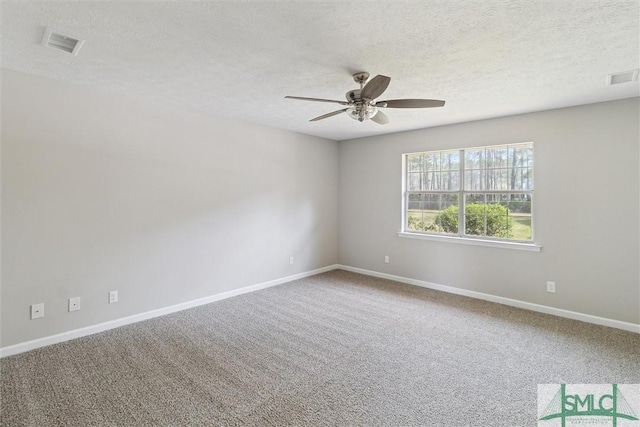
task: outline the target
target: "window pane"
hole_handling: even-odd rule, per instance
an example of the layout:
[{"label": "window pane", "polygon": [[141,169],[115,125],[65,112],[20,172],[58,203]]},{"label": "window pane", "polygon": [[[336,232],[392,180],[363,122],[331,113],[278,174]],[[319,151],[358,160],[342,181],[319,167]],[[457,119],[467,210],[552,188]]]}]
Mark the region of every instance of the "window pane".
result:
[{"label": "window pane", "polygon": [[465,170],[465,184],[464,189],[468,191],[481,190],[485,189],[485,170],[470,169],[472,170]]},{"label": "window pane", "polygon": [[430,171],[439,171],[440,169],[440,157],[439,153],[431,153],[433,154],[429,154],[425,155],[425,162],[424,164],[425,170]]},{"label": "window pane", "polygon": [[509,170],[510,184],[509,189],[514,190],[533,190],[533,149],[532,145],[528,144],[509,147]]},{"label": "window pane", "polygon": [[440,172],[431,171],[423,174],[423,180],[422,178],[423,185],[422,190],[440,190]]},{"label": "window pane", "polygon": [[512,215],[513,220],[513,224],[512,239],[519,240],[528,241],[532,240],[532,231],[531,214],[524,215],[517,214]]},{"label": "window pane", "polygon": [[442,189],[450,191],[458,191],[460,188],[460,172],[456,170],[456,171],[443,172],[441,177],[442,181]]},{"label": "window pane", "polygon": [[476,235],[481,236],[485,235],[485,216],[482,214],[471,213],[467,211],[465,215],[465,235]]},{"label": "window pane", "polygon": [[455,234],[459,234],[458,219],[458,194],[441,194],[440,202],[440,208],[434,222],[434,231],[442,233]]},{"label": "window pane", "polygon": [[441,156],[441,171],[459,171],[460,161],[459,151],[453,151],[449,152],[443,152]]},{"label": "window pane", "polygon": [[407,172],[419,172],[422,170],[423,156],[422,154],[409,154],[411,155],[407,155]]},{"label": "window pane", "polygon": [[421,194],[409,194],[407,214],[407,229],[410,231],[435,232],[442,233],[458,233],[458,223],[457,219],[458,211],[458,194],[435,194],[423,193]]},{"label": "window pane", "polygon": [[408,197],[408,203],[407,207],[409,211],[413,211],[420,210],[424,209],[425,204],[424,194],[409,194]]},{"label": "window pane", "polygon": [[[465,195],[465,204],[479,204],[484,205],[485,201],[485,195],[483,194],[474,193],[470,193]],[[484,210],[481,211],[484,213]]]},{"label": "window pane", "polygon": [[531,195],[526,193],[520,194],[495,193],[487,194],[472,193],[465,195],[465,234],[469,235],[518,240],[531,240],[532,235],[531,228]]},{"label": "window pane", "polygon": [[465,150],[465,169],[485,169],[484,154],[484,149],[471,149],[469,150]]},{"label": "window pane", "polygon": [[413,231],[426,231],[426,226],[433,221],[437,212],[437,208],[434,213],[433,207],[438,205],[438,201],[433,198],[438,195],[420,194],[410,194],[408,199],[407,214],[407,229]]},{"label": "window pane", "polygon": [[506,168],[501,168],[499,169],[488,169],[486,173],[486,190],[495,191],[504,190],[508,190],[508,177]]},{"label": "window pane", "polygon": [[486,166],[487,169],[496,168],[506,168],[507,166],[508,154],[507,147],[497,147],[493,148],[489,148],[485,150]]},{"label": "window pane", "polygon": [[515,190],[533,190],[532,170],[528,168],[522,168],[518,167],[511,170],[510,173],[510,189]]},{"label": "window pane", "polygon": [[531,213],[531,194],[509,194],[507,206],[509,207],[510,217],[512,220],[510,238],[517,240],[532,240]]},{"label": "window pane", "polygon": [[512,221],[509,216],[508,199],[509,194],[490,194],[485,196],[486,206],[485,204],[486,220],[486,236],[492,237],[509,238],[512,231]]},{"label": "window pane", "polygon": [[422,189],[421,186],[421,181],[422,177],[420,173],[414,173],[410,172],[409,174],[408,172],[407,183],[407,189],[410,191],[418,191]]},{"label": "window pane", "polygon": [[485,235],[485,194],[465,194],[465,235]]}]

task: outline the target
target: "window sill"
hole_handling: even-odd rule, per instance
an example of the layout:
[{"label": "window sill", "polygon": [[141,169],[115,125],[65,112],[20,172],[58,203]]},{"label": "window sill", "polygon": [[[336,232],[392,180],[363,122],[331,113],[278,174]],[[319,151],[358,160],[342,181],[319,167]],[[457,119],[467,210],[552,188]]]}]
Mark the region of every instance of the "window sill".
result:
[{"label": "window sill", "polygon": [[398,232],[398,237],[413,239],[437,241],[451,243],[492,247],[537,252],[541,251],[542,246],[534,243],[513,242],[501,241],[487,240],[454,236],[443,236],[439,235],[405,232]]}]

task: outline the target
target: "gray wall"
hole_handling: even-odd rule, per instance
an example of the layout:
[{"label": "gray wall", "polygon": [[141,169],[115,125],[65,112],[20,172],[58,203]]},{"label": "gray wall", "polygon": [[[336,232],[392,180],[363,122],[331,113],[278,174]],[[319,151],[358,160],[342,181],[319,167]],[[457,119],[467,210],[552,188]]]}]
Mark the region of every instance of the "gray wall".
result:
[{"label": "gray wall", "polygon": [[[256,125],[173,111],[110,94],[11,71],[2,70],[2,347],[223,292],[335,264],[337,260],[337,188],[338,146],[337,142]],[[46,318],[29,321],[29,305],[44,301]],[[68,314],[67,298],[81,296],[82,310]],[[108,290],[119,290],[120,303],[108,305]],[[294,265],[289,265],[289,256],[295,256]]]},{"label": "gray wall", "polygon": [[[640,323],[639,177],[639,98],[542,112],[341,142],[339,149],[339,262],[345,265],[491,294],[627,322]],[[534,213],[536,242],[544,246],[540,253],[431,241],[405,239],[396,236],[401,227],[401,156],[408,152],[523,142],[535,142],[535,180]],[[546,293],[546,280],[557,281],[557,294]],[[384,254],[390,255],[391,263],[384,264]]]},{"label": "gray wall", "polygon": [[[640,322],[639,234],[639,118],[638,98],[356,140],[336,142],[256,125],[162,108],[123,97],[11,71],[2,70],[2,236],[1,347],[152,310],[334,264],[342,264],[635,323]],[[401,154],[407,152],[527,141],[536,142],[535,240],[544,246],[540,253],[399,238],[401,207]],[[29,304],[45,302],[46,318],[29,321]],[[82,311],[67,313],[67,298],[82,296]],[[108,305],[106,292],[119,289],[120,303]],[[557,281],[557,294],[545,293],[545,280]],[[391,264],[382,263],[385,254],[391,255]]]}]

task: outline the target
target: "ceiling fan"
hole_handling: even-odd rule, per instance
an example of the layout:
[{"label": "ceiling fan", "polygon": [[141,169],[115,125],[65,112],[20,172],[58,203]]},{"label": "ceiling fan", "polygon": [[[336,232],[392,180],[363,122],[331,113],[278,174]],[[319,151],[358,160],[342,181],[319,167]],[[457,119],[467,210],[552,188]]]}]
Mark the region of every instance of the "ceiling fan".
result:
[{"label": "ceiling fan", "polygon": [[385,124],[389,123],[389,117],[378,108],[427,108],[440,107],[444,106],[445,102],[441,100],[421,99],[401,99],[381,101],[375,101],[387,88],[391,80],[388,76],[378,75],[367,82],[370,73],[364,72],[353,73],[353,80],[360,85],[360,89],[355,89],[346,93],[346,97],[347,101],[342,101],[326,99],[291,96],[287,96],[284,98],[308,101],[335,103],[348,107],[343,109],[325,114],[312,119],[309,121],[317,121],[346,112],[352,118],[361,122],[365,120],[369,119],[379,124]]}]

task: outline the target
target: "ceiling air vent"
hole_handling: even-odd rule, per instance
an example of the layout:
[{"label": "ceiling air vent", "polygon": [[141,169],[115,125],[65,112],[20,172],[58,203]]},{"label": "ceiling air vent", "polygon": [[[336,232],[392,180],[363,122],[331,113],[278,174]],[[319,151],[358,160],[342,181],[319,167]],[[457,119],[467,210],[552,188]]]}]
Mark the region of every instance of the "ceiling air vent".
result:
[{"label": "ceiling air vent", "polygon": [[629,82],[637,81],[639,69],[634,70],[611,74],[607,75],[607,85],[609,86]]},{"label": "ceiling air vent", "polygon": [[46,27],[42,40],[42,46],[49,47],[55,49],[64,51],[72,54],[77,55],[85,40],[79,40],[54,32]]}]

